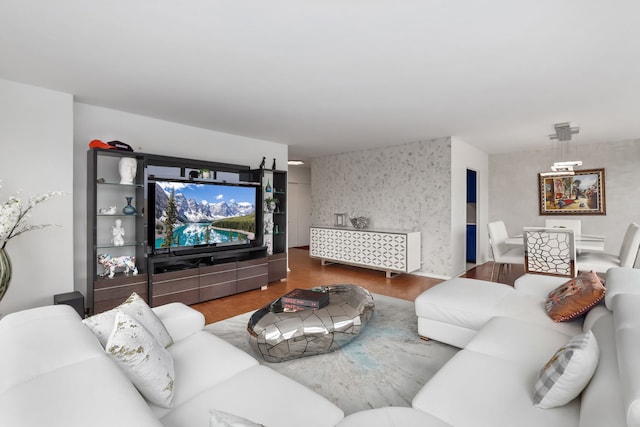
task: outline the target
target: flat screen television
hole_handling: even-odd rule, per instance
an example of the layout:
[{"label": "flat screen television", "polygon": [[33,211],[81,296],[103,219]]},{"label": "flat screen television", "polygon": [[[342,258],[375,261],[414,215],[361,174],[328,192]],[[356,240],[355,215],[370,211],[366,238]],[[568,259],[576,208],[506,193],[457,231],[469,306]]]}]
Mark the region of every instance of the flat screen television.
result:
[{"label": "flat screen television", "polygon": [[261,245],[261,235],[255,206],[261,206],[259,185],[165,180],[156,180],[149,183],[149,240],[154,252],[158,252],[199,248],[220,248]]}]

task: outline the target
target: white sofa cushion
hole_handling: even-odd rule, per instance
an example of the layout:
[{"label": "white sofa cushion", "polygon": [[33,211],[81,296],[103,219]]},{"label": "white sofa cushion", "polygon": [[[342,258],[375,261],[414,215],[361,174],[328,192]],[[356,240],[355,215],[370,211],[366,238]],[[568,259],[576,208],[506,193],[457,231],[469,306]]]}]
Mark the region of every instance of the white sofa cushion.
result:
[{"label": "white sofa cushion", "polygon": [[415,310],[419,319],[418,326],[420,335],[460,347],[464,347],[477,331],[492,317],[496,315],[496,307],[506,298],[516,292],[512,287],[491,282],[465,278],[453,278],[437,285],[420,294],[415,301]]},{"label": "white sofa cushion", "polygon": [[522,320],[542,326],[566,334],[569,338],[582,333],[582,327],[583,319],[579,318],[568,322],[557,323],[550,319],[545,310],[545,299],[534,295],[517,291],[513,293],[501,300],[499,304],[495,307],[494,316],[499,316]]},{"label": "white sofa cushion", "polygon": [[534,392],[533,401],[536,406],[547,409],[564,405],[579,395],[590,380],[597,366],[599,357],[599,349],[597,341],[593,333],[589,331],[573,338],[555,353],[540,372],[534,386]]},{"label": "white sofa cushion", "polygon": [[145,301],[134,292],[130,297],[114,309],[101,313],[95,315],[81,321],[89,327],[96,336],[102,345],[106,348],[106,342],[114,327],[115,316],[118,311],[122,311],[134,319],[148,330],[163,347],[167,347],[173,343],[173,339],[166,329],[163,323]]},{"label": "white sofa cushion", "polygon": [[635,268],[625,268],[619,267],[609,269],[606,274],[605,287],[606,285],[607,291],[605,297],[605,303],[608,309],[613,311],[612,301],[615,296],[619,294],[640,294],[640,287],[639,270]]},{"label": "white sofa cushion", "polygon": [[516,319],[503,317],[495,317],[488,322],[467,345],[465,349],[513,362],[539,367],[546,363],[559,347],[567,343],[571,338],[563,333],[534,323]]},{"label": "white sofa cushion", "polygon": [[115,325],[107,341],[106,352],[112,357],[147,400],[159,406],[167,408],[171,407],[174,393],[174,372],[173,359],[169,353],[152,335],[146,328],[124,312],[118,311],[115,318]]},{"label": "white sofa cushion", "polygon": [[[218,337],[206,331],[200,331],[185,339],[178,341],[167,349],[173,358],[175,373],[175,392],[173,406],[177,407],[202,392],[231,378],[235,375],[245,370],[258,365],[258,361],[246,353]],[[158,418],[165,415],[169,410],[152,405],[152,409]]]},{"label": "white sofa cushion", "polygon": [[45,373],[104,354],[103,350],[93,334],[80,323],[78,314],[69,305],[57,305],[36,308],[8,314],[0,320],[0,394],[18,383],[28,381]]},{"label": "white sofa cushion", "polygon": [[182,303],[174,302],[151,308],[161,321],[172,338],[175,343],[203,329],[205,325],[205,317],[201,312],[197,311]]},{"label": "white sofa cushion", "polygon": [[469,328],[478,331],[493,315],[493,308],[497,305],[507,296],[516,292],[511,287],[491,282],[464,278],[454,278],[436,285],[424,292],[416,298],[415,303],[417,317],[424,317]]},{"label": "white sofa cushion", "polygon": [[143,398],[123,373],[101,349],[101,355],[95,358],[71,364],[38,376],[28,381],[15,386],[7,392],[0,394],[0,426],[38,427],[65,427],[78,426],[105,427],[124,426],[149,427],[161,427],[161,423],[153,415]]},{"label": "white sofa cushion", "polygon": [[579,401],[575,400],[564,406],[546,410],[535,407],[532,402],[532,387],[540,367],[506,360],[464,349],[458,353],[434,375],[430,381],[421,389],[412,402],[413,407],[428,413],[456,427],[476,427],[480,426],[501,427],[530,427],[551,426],[578,427]]},{"label": "white sofa cushion", "polygon": [[362,411],[350,415],[344,418],[336,427],[451,427],[451,425],[429,414],[412,408],[400,407],[385,407]]},{"label": "white sofa cushion", "polygon": [[207,427],[212,409],[224,411],[270,427],[319,427],[335,426],[344,416],[343,411],[326,399],[302,385],[280,374],[265,366],[258,365],[245,370],[199,394],[166,414],[160,420],[165,427]]},{"label": "white sofa cushion", "polygon": [[617,294],[611,301],[614,319],[616,345],[618,353],[618,367],[620,375],[622,394],[628,426],[633,427],[640,426],[640,365],[637,360],[640,353],[640,295],[632,294]]},{"label": "white sofa cushion", "polygon": [[0,319],[0,426],[39,427],[43,426],[62,427],[86,425],[108,427],[125,424],[139,426],[160,427],[161,425],[139,393],[121,370],[112,361],[90,330],[83,325],[74,309],[67,305],[52,305],[9,314]]},{"label": "white sofa cushion", "polygon": [[613,314],[602,304],[589,311],[585,320],[585,326],[592,330],[599,344],[600,354],[598,366],[591,380],[581,395],[580,422],[580,427],[601,427],[626,426],[625,411],[623,405],[615,339]]}]

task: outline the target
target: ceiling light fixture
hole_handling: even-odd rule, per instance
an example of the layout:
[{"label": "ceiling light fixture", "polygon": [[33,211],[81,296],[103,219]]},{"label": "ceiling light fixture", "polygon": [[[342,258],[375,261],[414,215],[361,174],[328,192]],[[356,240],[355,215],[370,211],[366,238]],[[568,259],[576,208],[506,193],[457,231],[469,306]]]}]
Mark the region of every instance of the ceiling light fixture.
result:
[{"label": "ceiling light fixture", "polygon": [[550,134],[549,137],[552,141],[555,140],[554,145],[554,157],[557,159],[551,167],[551,172],[545,172],[540,175],[544,176],[567,176],[574,175],[574,167],[582,165],[582,161],[576,160],[567,160],[574,155],[573,150],[573,144],[570,143],[572,136],[579,133],[579,127],[572,127],[570,123],[566,122],[567,123],[559,123],[554,125],[556,133],[554,134]]},{"label": "ceiling light fixture", "polygon": [[288,160],[288,165],[304,165],[304,161],[300,160]]}]

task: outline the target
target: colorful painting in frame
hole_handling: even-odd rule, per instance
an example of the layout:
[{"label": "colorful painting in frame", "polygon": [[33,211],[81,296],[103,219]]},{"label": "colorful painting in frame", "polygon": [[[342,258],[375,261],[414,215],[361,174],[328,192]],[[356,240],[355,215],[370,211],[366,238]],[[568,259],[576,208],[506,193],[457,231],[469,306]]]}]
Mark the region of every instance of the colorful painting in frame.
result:
[{"label": "colorful painting in frame", "polygon": [[577,170],[573,176],[546,176],[538,175],[539,185],[539,197],[540,215],[606,215],[605,190],[605,169]]}]

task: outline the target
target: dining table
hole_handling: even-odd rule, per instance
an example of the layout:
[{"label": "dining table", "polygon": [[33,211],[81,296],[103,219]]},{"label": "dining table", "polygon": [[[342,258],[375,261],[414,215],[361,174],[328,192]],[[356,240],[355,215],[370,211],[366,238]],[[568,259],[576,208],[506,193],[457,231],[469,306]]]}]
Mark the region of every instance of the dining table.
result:
[{"label": "dining table", "polygon": [[[576,251],[592,251],[603,252],[605,248],[605,237],[601,235],[592,235],[582,234],[575,236],[575,245]],[[523,235],[522,234],[514,236],[505,239],[507,244],[524,246]]]}]

